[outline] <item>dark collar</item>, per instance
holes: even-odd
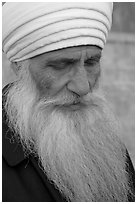
[[[7,124],[6,119],[6,114],[3,106],[2,113],[2,152],[4,153],[2,153],[5,160],[7,161],[8,165],[13,166],[17,165],[18,164],[24,160],[25,158],[25,156],[23,150],[22,145],[15,140],[14,135],[14,134],[10,129]],[[3,89],[3,93],[7,87],[7,86]],[[3,96],[3,101],[5,100],[5,96]]]

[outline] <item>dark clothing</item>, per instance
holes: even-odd
[[[63,197],[50,181],[48,179],[41,169],[37,158],[31,155],[29,157],[25,157],[24,154],[21,144],[17,143],[14,139],[13,134],[6,124],[6,117],[3,109],[3,147],[2,145],[3,153],[2,176],[3,176],[2,183],[2,201],[5,202],[61,202],[66,201]],[[127,169],[129,173],[129,179],[131,186],[134,192],[134,169],[128,153],[127,154]],[[134,201],[134,197],[133,199],[131,195],[129,195],[129,201]]]
[[[37,158],[31,155],[28,156],[30,157],[25,157],[21,144],[14,140],[14,134],[9,128],[6,121],[6,115],[3,106],[2,119],[2,134],[3,132],[2,145],[3,156],[2,163],[2,201],[5,202],[64,202],[66,201],[63,197],[50,181],[48,179],[41,168]],[[4,92],[13,84],[10,84],[4,88],[3,92]],[[5,97],[3,95],[3,102],[5,101]]]
[[[3,155],[2,174],[3,178],[2,183],[3,183],[2,188],[2,201],[7,202],[47,202],[58,202],[65,201],[58,191],[58,190],[55,189],[54,185],[49,182],[46,176],[43,172],[38,163],[37,158],[30,156],[26,158],[24,157],[24,153],[22,149],[21,145],[14,141],[12,136],[13,134],[9,129],[6,124],[4,119],[3,121],[3,145],[2,147],[3,151]]]

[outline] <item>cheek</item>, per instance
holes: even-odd
[[[36,86],[39,91],[40,95],[50,94],[48,93],[50,92],[54,79],[54,78],[47,74],[43,73],[35,73],[34,75],[33,73],[33,78],[35,82]]]
[[[68,81],[68,77],[69,78],[67,74],[61,74],[61,73],[46,69],[46,71],[41,70],[33,72],[31,70],[31,75],[36,85],[38,91],[41,97],[44,96],[53,96],[55,95],[64,88]]]

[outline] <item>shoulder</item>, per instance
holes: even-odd
[[[134,202],[135,200],[135,172],[132,161],[131,160],[130,156],[127,150],[126,151],[126,170],[128,177],[128,181],[130,189],[131,190],[129,194],[129,200],[130,202]]]

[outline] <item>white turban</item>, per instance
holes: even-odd
[[[3,30],[2,43],[3,51],[6,53],[7,57],[11,62],[20,61],[30,58],[43,53],[68,47],[83,45],[96,45],[102,48],[104,47],[110,28],[111,28],[113,4],[108,2],[104,3],[97,3],[93,2],[91,3],[71,2],[61,3],[63,2],[55,3],[33,3],[20,3],[12,3],[14,2],[4,4],[3,9]]]

